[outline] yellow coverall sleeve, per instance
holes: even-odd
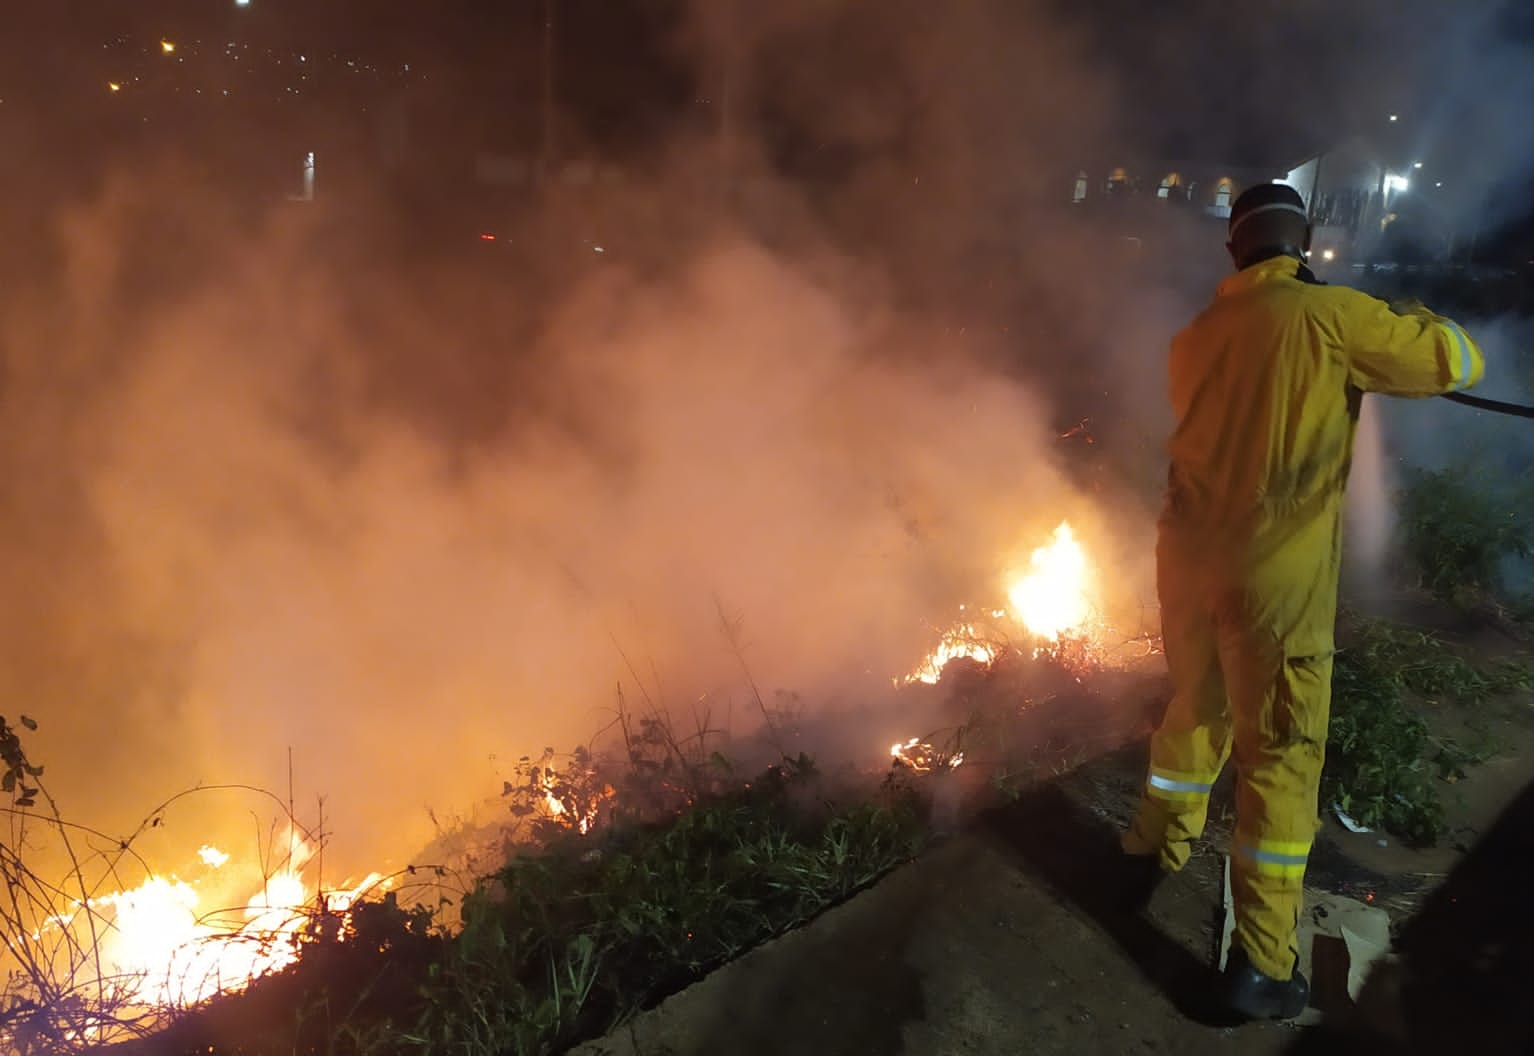
[[[1351,384],[1362,391],[1401,397],[1428,397],[1466,389],[1480,381],[1485,371],[1482,351],[1458,324],[1421,307],[1399,316],[1384,302],[1356,292],[1343,303],[1339,323]]]

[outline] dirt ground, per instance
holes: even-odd
[[[1445,793],[1449,833],[1438,847],[1416,850],[1379,833],[1353,834],[1329,815],[1312,857],[1309,885],[1386,909],[1398,951],[1373,977],[1361,1005],[1308,1030],[1277,1024],[1230,1025],[1206,1007],[1220,935],[1223,850],[1230,823],[1228,781],[1216,790],[1209,836],[1187,869],[1160,890],[1147,915],[1126,914],[1116,900],[1117,832],[1129,815],[1143,776],[1144,709],[1073,712],[1069,721],[1037,719],[1054,730],[1095,723],[1094,757],[1026,787],[1013,803],[980,803],[987,790],[956,783],[954,790],[975,806],[952,836],[913,863],[810,925],[756,950],[603,1039],[575,1050],[585,1056],[688,1056],[720,1053],[884,1056],[941,1054],[1439,1052],[1450,1044],[1473,1053],[1534,1053],[1534,1019],[1522,1014],[1524,980],[1534,979],[1534,917],[1519,900],[1534,853],[1534,699],[1512,695],[1467,709],[1423,704],[1435,732],[1464,738],[1476,733],[1493,755]],[[1506,640],[1483,628],[1461,639],[1473,655],[1507,655]]]

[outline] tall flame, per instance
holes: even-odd
[[[1064,635],[1084,629],[1092,614],[1091,592],[1092,580],[1087,555],[1076,539],[1068,523],[1061,522],[1050,543],[1032,552],[1028,571],[1019,574],[1007,589],[1012,615],[1035,637],[1057,642]]]

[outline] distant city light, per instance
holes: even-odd
[[[161,43],[162,52],[168,55],[174,53],[176,49],[176,45],[172,42],[167,40],[162,40]]]

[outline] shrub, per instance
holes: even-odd
[[[1402,494],[1401,519],[1405,553],[1421,585],[1442,601],[1463,603],[1478,595],[1495,594],[1501,589],[1500,570],[1505,559],[1530,556],[1531,530],[1520,514],[1520,504],[1500,496],[1497,488],[1477,487],[1466,472],[1455,470],[1412,470],[1408,486]]]

